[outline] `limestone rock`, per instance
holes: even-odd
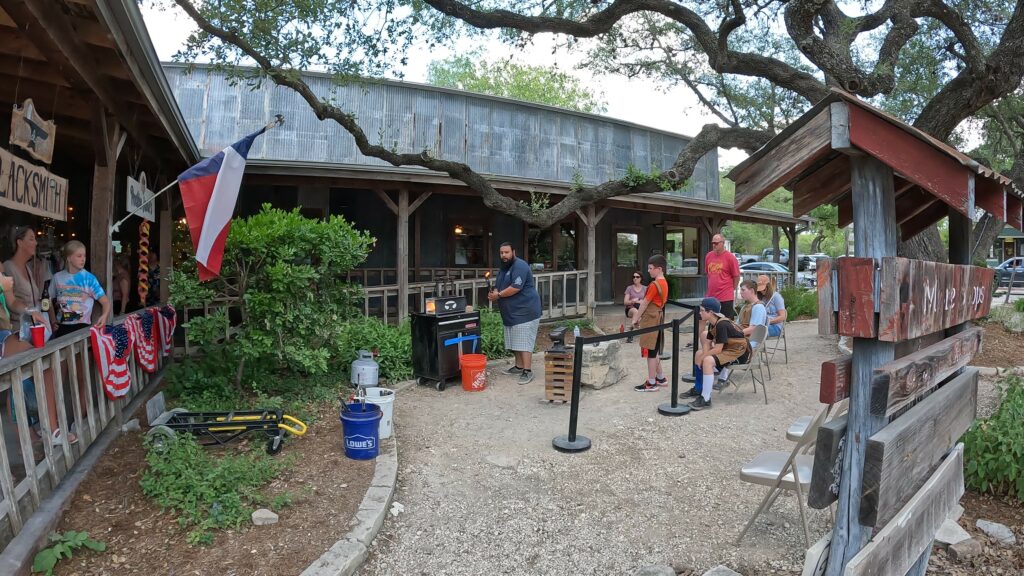
[[[982,553],[983,549],[981,543],[972,538],[970,538],[955,544],[951,545],[948,550],[949,557],[956,562],[964,562]]]
[[[251,517],[253,524],[257,526],[277,524],[279,518],[277,514],[268,509],[261,508],[254,511]]]
[[[951,519],[947,519],[940,527],[935,537],[935,542],[941,546],[946,547],[960,542],[969,539],[970,535],[955,521]]]
[[[986,534],[1004,546],[1013,546],[1016,542],[1016,537],[1012,530],[1002,524],[985,520],[978,520],[975,525]]]
[[[641,568],[634,573],[634,576],[676,576],[676,572],[672,567],[665,565],[650,565]]]
[[[602,342],[595,346],[586,346],[583,350],[583,361],[581,379],[581,386],[587,386],[597,390],[615,384],[626,375],[619,360],[619,355],[622,349],[621,341],[612,341],[610,342]]]
[[[953,507],[949,514],[948,518],[954,521],[958,521],[962,517],[964,510],[963,506],[958,504]]]

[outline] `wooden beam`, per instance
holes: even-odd
[[[936,223],[946,216],[947,212],[947,205],[940,201],[935,201],[915,217],[901,224],[900,227],[901,238],[905,241],[915,236],[927,228]]]
[[[607,213],[610,207],[606,206],[597,211],[592,224],[596,227]]]
[[[823,109],[787,138],[777,142],[773,148],[738,174],[735,179],[735,208],[740,211],[748,210],[759,201],[777,188],[784,185],[831,152],[831,129],[829,109]]]
[[[870,413],[870,384],[874,367],[894,359],[894,345],[868,338],[854,338],[848,432],[844,447],[838,509],[833,530],[832,545],[827,571],[828,576],[840,576],[845,566],[863,546],[869,535],[858,522],[862,494],[863,470],[867,439],[885,425],[884,419]],[[875,260],[896,254],[898,241],[895,223],[895,199],[892,170],[877,160],[867,156],[853,156],[851,160],[851,195],[853,199],[855,253],[857,257]],[[841,299],[840,310],[844,307]]]
[[[935,535],[963,494],[964,490],[963,461],[963,445],[959,443],[934,472],[921,489],[882,530],[877,533],[868,545],[849,561],[844,576],[866,576],[888,574],[905,574],[932,545]]]
[[[821,258],[817,260],[816,275],[816,288],[818,300],[818,335],[832,335],[837,333],[837,325],[833,300],[833,280],[832,273],[835,260],[828,258]]]
[[[398,214],[398,207],[385,191],[375,187],[374,191],[377,196],[381,199],[392,213],[396,215]]]
[[[852,146],[850,131],[850,114],[849,110],[850,106],[847,102],[840,101],[838,102],[832,102],[829,106],[831,125],[831,145],[832,149],[850,154],[855,154],[859,152]]]
[[[410,204],[409,209],[410,214],[415,213],[418,208],[432,195],[432,192],[428,191],[422,193]]]
[[[970,369],[942,387],[870,438],[865,465],[864,488],[860,519],[861,525],[877,526],[886,524],[911,497],[933,468],[937,465],[974,421],[977,410],[978,369]]]
[[[851,143],[856,147],[870,154],[961,213],[968,215],[968,203],[967,184],[969,169],[936,148],[872,112],[857,106],[849,106]]]
[[[839,228],[844,228],[853,222],[853,205],[852,194],[846,194],[837,201],[837,206],[838,212],[837,216]]]
[[[841,439],[845,436],[848,425],[848,415],[842,415],[826,422],[819,427],[816,438],[811,482],[808,492],[808,505],[815,509],[824,509],[837,500],[837,495],[832,492],[831,487],[838,484],[833,474],[833,468],[839,456]]]
[[[834,404],[848,397],[849,395],[852,364],[852,356],[845,355],[834,359],[826,361],[821,364],[819,391],[819,402],[826,404]]]
[[[1021,199],[1008,192],[1005,196],[1006,212],[1006,223],[1010,226],[1018,230],[1024,231],[1022,227],[1022,222],[1024,222],[1024,203]]]
[[[1003,185],[997,181],[992,179],[980,177],[976,179],[976,205],[992,215],[999,220],[1006,221],[1006,190]]]
[[[971,327],[919,351],[880,366],[876,371],[871,383],[871,412],[876,415],[890,416],[911,404],[919,397],[962,368],[968,365],[974,356],[980,351],[983,331],[981,327]]]
[[[97,103],[94,124],[95,160],[90,207],[90,237],[88,255],[91,271],[106,289],[110,291],[112,264],[110,227],[113,222],[114,196],[118,153],[123,142],[120,126],[107,118],[101,106]]]
[[[585,207],[586,215],[584,219],[586,227],[586,243],[587,257],[586,261],[587,271],[587,283],[586,294],[587,316],[591,318],[596,309],[596,229],[598,222],[595,208],[592,204]]]
[[[396,271],[398,283],[398,322],[400,323],[408,317],[409,309],[409,222],[410,209],[409,200],[409,191],[403,188],[399,190],[398,196],[399,200],[397,208],[397,248]]]
[[[584,226],[590,226],[589,220],[588,219],[585,213],[580,209],[576,209],[575,212]]]
[[[897,198],[896,203],[896,207],[897,223],[902,224],[911,220],[926,210],[930,208],[933,204],[938,203],[945,207],[940,200],[929,194],[919,187],[915,187],[907,191]]]
[[[849,156],[840,154],[810,175],[791,186],[793,194],[793,216],[797,217],[807,214],[820,205],[832,203],[850,190],[850,165]]]
[[[875,275],[875,260],[871,258],[842,257],[838,259],[839,308],[838,333],[847,336],[863,338],[874,338],[876,334],[874,285]]]

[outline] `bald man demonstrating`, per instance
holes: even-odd
[[[705,257],[705,268],[707,276],[707,290],[705,296],[717,299],[721,305],[721,314],[730,319],[735,319],[736,314],[734,306],[735,292],[741,278],[738,261],[732,253],[726,250],[724,236],[716,233],[712,238],[712,249]]]

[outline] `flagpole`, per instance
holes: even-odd
[[[111,226],[110,233],[112,234],[119,231],[119,226],[125,222],[129,218],[137,213],[141,210],[148,204],[177,184],[177,180],[176,179],[170,183],[136,208],[130,212],[123,218]]]

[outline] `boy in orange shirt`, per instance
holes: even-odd
[[[668,263],[663,255],[657,254],[648,259],[648,272],[652,278],[638,312],[634,327],[646,328],[658,325],[664,322],[664,310],[668,295],[668,285],[663,273]],[[648,373],[648,379],[643,383],[634,387],[637,392],[657,391],[660,386],[668,384],[664,375],[660,358],[663,342],[662,331],[642,334],[638,337],[642,355],[647,359]]]

